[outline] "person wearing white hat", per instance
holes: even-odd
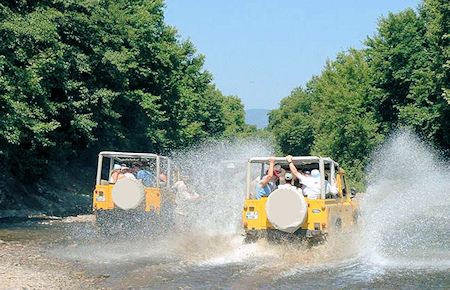
[[[120,174],[121,166],[119,164],[115,164],[113,167],[113,168],[110,173],[109,183],[111,184],[115,184],[116,183],[118,179],[118,175]]]
[[[305,171],[305,174],[298,171],[293,162],[293,157],[289,154],[285,159],[289,162],[289,166],[292,174],[293,174],[300,180],[303,185],[302,190],[303,188],[303,194],[309,199],[317,199],[320,195],[320,174],[319,170],[315,169],[311,171]]]

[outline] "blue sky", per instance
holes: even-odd
[[[334,59],[337,53],[351,47],[362,48],[364,40],[376,32],[377,20],[382,16],[387,16],[389,12],[398,12],[410,7],[416,9],[421,0],[379,0],[375,1],[361,0],[271,0],[228,0],[224,1],[204,0],[166,0],[165,23],[177,27],[181,39],[191,39],[199,54],[205,55],[205,69],[212,73],[217,88],[225,95],[234,95],[240,97],[246,109],[274,109],[279,107],[279,102],[290,94],[294,88],[300,86],[304,87],[313,75],[319,75],[327,59]]]

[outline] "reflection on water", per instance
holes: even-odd
[[[449,270],[450,266],[450,207],[447,201],[450,171],[441,162],[439,156],[407,132],[399,132],[375,154],[369,173],[369,188],[361,199],[362,222],[359,226],[329,237],[326,243],[311,248],[302,244],[270,244],[263,241],[244,245],[239,226],[244,193],[233,187],[203,187],[204,183],[194,185],[204,198],[192,208],[193,212],[191,216],[192,227],[178,231],[170,227],[160,233],[144,236],[126,232],[123,236],[103,237],[89,222],[55,223],[48,225],[36,225],[0,231],[0,239],[28,239],[36,241],[44,247],[49,255],[78,263],[93,275],[109,274],[106,286],[114,289],[133,288],[153,289],[182,287],[250,289],[257,288],[303,288],[402,288],[407,289],[448,288],[450,284]],[[195,169],[189,172],[197,180],[215,180],[216,176],[229,180],[237,176],[228,176],[223,170],[211,165],[219,156],[228,156],[240,148],[227,145],[226,149],[209,148],[197,153],[203,166],[196,165],[189,154],[182,154],[184,163]],[[255,146],[248,146],[247,155],[268,155],[270,150]],[[255,147],[265,154],[254,153]],[[218,151],[223,155],[212,154]]]

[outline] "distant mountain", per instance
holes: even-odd
[[[249,109],[247,110],[246,111],[246,123],[252,125],[256,125],[258,129],[262,129],[268,126],[268,118],[267,113],[270,111],[267,109]]]

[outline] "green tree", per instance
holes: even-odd
[[[269,129],[273,132],[275,139],[283,154],[302,155],[309,155],[314,141],[314,132],[312,110],[313,97],[311,93],[301,88],[296,88],[291,93],[289,97],[283,99],[280,103],[280,108],[269,112]]]
[[[377,33],[372,37],[366,40],[368,60],[372,71],[373,86],[380,89],[374,103],[381,115],[383,124],[386,128],[399,126],[410,127],[425,137],[444,147],[449,149],[449,102],[447,97],[449,73],[448,69],[449,59],[448,36],[450,24],[449,4],[445,1],[428,0],[423,2],[417,13],[411,8],[397,14],[390,13],[388,17],[380,19]]]
[[[218,135],[230,135],[245,130],[245,124],[238,118],[229,117],[225,108],[231,107],[227,97],[223,97],[211,84],[212,75],[203,69],[204,57],[196,54],[195,46],[189,41],[180,41],[176,29],[164,23],[164,2],[160,0],[146,0],[134,1],[126,0],[93,2],[88,0],[55,0],[51,1],[34,1],[0,2],[0,113],[5,117],[0,120],[0,161],[20,179],[40,178],[48,169],[47,165],[64,166],[70,160],[93,160],[99,150],[118,150],[160,152],[189,145],[203,139]],[[238,106],[232,110],[236,116],[244,114],[243,107]]]
[[[283,100],[280,108],[271,112],[270,127],[275,135],[283,153],[325,155],[329,155],[351,170],[352,179],[360,183],[364,176],[363,171],[372,149],[380,143],[391,130],[400,127],[409,127],[438,145],[448,149],[450,145],[450,100],[449,95],[450,89],[450,2],[442,0],[424,0],[417,10],[409,9],[380,19],[376,33],[365,41],[367,48],[360,51],[351,49],[346,53],[338,54],[335,61],[328,61],[321,75],[313,78],[307,85],[307,90],[295,89],[289,97]]]
[[[353,159],[366,163],[369,153],[381,140],[380,130],[376,112],[372,106],[375,94],[370,84],[371,79],[367,62],[365,61],[364,52],[352,49],[347,53],[340,53],[334,62],[328,61],[321,76],[314,79],[310,84],[314,97],[314,118],[315,138],[312,153],[317,154],[337,156],[350,167],[354,166]]]
[[[438,115],[432,124],[427,124],[427,132],[431,132],[436,143],[447,149],[450,148],[450,54],[450,2],[442,0],[425,0],[423,5],[419,12],[425,23],[425,36],[432,52],[432,56],[427,63],[432,67],[427,69],[428,75],[427,79],[429,83],[434,91],[427,99],[425,103],[421,100],[424,105],[431,105],[432,109],[429,109],[433,115]],[[421,78],[419,74],[417,78]]]
[[[312,81],[311,87],[314,95],[314,117],[315,139],[311,153],[315,155],[325,155],[332,156],[340,162],[348,171],[353,183],[361,189],[364,178],[364,167],[368,163],[371,151],[380,144],[384,137],[383,131],[379,123],[378,113],[373,106],[374,99],[378,91],[372,88],[370,70],[363,51],[350,49],[348,53],[339,53],[335,61],[328,61],[321,76]]]
[[[283,154],[329,156],[341,163],[344,167],[348,169],[354,183],[361,189],[364,179],[363,169],[368,160],[370,151],[381,142],[383,136],[377,116],[372,104],[375,93],[370,84],[370,71],[363,52],[351,48],[348,53],[339,53],[335,61],[328,61],[321,75],[313,78],[307,85],[307,90],[295,89],[290,96],[282,101],[280,109],[275,110],[270,113],[270,125],[282,150]]]
[[[236,96],[222,96],[222,110],[224,119],[224,123],[226,127],[225,131],[223,133],[224,136],[229,137],[246,137],[250,134],[256,134],[256,126],[246,124],[245,115],[244,105],[242,103],[240,98]]]

